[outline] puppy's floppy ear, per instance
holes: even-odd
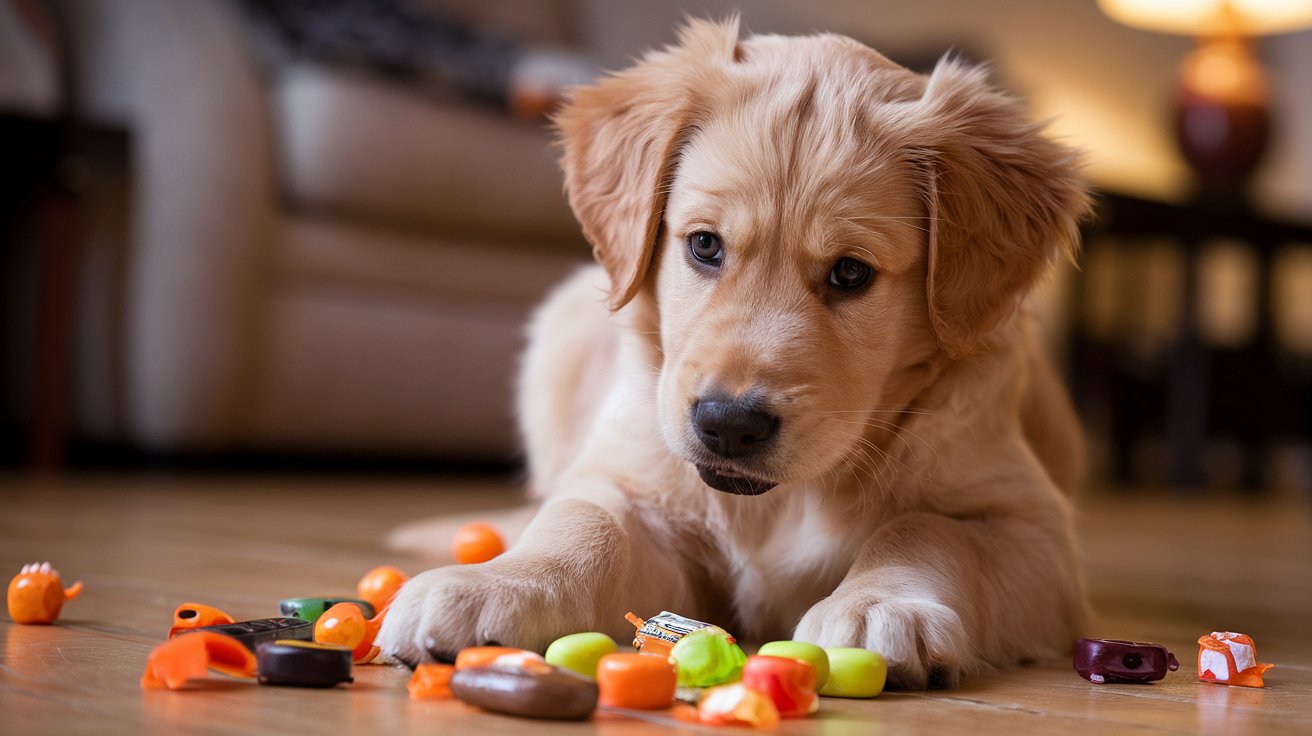
[[[945,58],[928,78],[923,96],[917,103],[923,160],[927,173],[930,223],[928,285],[930,315],[940,345],[950,357],[959,358],[975,352],[983,335],[1011,314],[1017,304],[1060,254],[1071,258],[1078,247],[1078,223],[1091,210],[1078,153],[1042,136],[1042,126],[1029,122],[1019,101],[990,87],[985,69]]]
[[[607,77],[593,86],[577,88],[554,119],[564,147],[563,164],[568,199],[599,262],[610,276],[609,308],[616,311],[636,295],[649,268],[679,150],[689,129],[694,125],[716,67],[733,63],[738,36],[738,19],[733,18],[723,23],[691,20],[681,29],[679,44],[646,56],[636,67]]]

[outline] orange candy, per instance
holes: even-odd
[[[141,680],[141,687],[145,689],[181,689],[188,681],[204,678],[210,669],[235,677],[254,678],[258,667],[255,655],[234,638],[214,632],[199,631],[172,638],[155,648],[149,656],[146,669]]]
[[[80,581],[66,589],[62,588],[62,581],[57,571],[52,568],[49,562],[25,564],[8,585],[7,600],[9,615],[16,624],[50,624],[59,614],[65,601],[74,599],[84,588]]]
[[[527,661],[546,662],[541,656],[531,651],[513,647],[495,646],[480,646],[463,649],[458,654],[454,666],[457,670],[461,669],[502,665],[523,667]]]
[[[603,656],[598,662],[596,679],[599,690],[599,703],[605,706],[649,710],[669,707],[674,701],[677,678],[676,668],[666,657],[633,653],[613,653]]]
[[[357,594],[359,598],[370,603],[377,612],[383,610],[390,602],[402,585],[409,580],[409,576],[400,570],[392,566],[384,565],[372,569],[361,578],[357,585]]]
[[[453,542],[453,556],[458,564],[471,564],[485,562],[496,557],[505,551],[505,544],[497,529],[490,524],[483,522],[471,522],[457,529]]]
[[[385,609],[372,619],[366,619],[359,605],[344,601],[331,607],[315,622],[314,633],[314,640],[319,643],[334,644],[352,649],[352,661],[357,664],[369,663],[380,653],[378,647],[374,646],[374,642],[388,609]]]
[[[235,619],[225,612],[216,608],[197,603],[188,602],[182,604],[175,610],[172,627],[167,636],[172,638],[180,632],[198,628],[235,623]]]
[[[409,681],[407,687],[410,699],[447,699],[453,697],[449,685],[450,681],[455,669],[453,666],[444,664],[420,664],[416,668]]]

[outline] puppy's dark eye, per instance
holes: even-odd
[[[834,265],[828,277],[828,282],[830,286],[836,289],[847,291],[855,290],[865,285],[871,278],[873,271],[871,267],[860,261],[850,258],[844,257]]]
[[[719,266],[723,259],[723,247],[720,237],[714,233],[703,231],[699,231],[689,236],[688,241],[690,252],[697,261],[714,266]]]

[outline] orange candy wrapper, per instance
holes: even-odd
[[[407,684],[410,699],[451,699],[453,695],[449,687],[451,678],[454,673],[455,669],[452,665],[442,664],[419,664]]]
[[[779,724],[780,714],[770,697],[748,687],[743,682],[709,688],[698,701],[697,712],[699,721],[706,724],[720,726],[744,725],[759,729],[773,729]]]
[[[187,602],[178,606],[174,613],[173,624],[167,636],[172,638],[181,632],[198,628],[235,623],[235,619],[225,612],[216,608],[193,602]]]
[[[143,689],[182,689],[190,681],[206,678],[210,669],[237,678],[252,678],[256,677],[257,663],[255,655],[234,638],[213,632],[200,631],[172,638],[155,648],[150,655],[140,683]]]
[[[1233,632],[1214,632],[1199,638],[1198,676],[1201,681],[1220,684],[1259,688],[1264,687],[1263,674],[1276,665],[1257,662],[1255,644],[1250,636]]]

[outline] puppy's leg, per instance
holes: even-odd
[[[654,610],[690,602],[690,590],[675,556],[650,552],[664,548],[644,522],[646,517],[612,486],[599,482],[585,492],[549,499],[512,549],[483,564],[443,567],[420,574],[405,585],[398,594],[377,640],[382,651],[412,665],[435,660],[449,660],[462,648],[491,642],[541,651],[555,638],[573,632],[602,631],[623,642],[633,633],[623,617],[626,611]]]
[[[1052,656],[1068,646],[1084,615],[1083,597],[1073,551],[1063,532],[1018,519],[986,518],[967,521],[918,512],[897,518],[879,530],[864,546],[855,564],[834,593],[811,608],[798,623],[794,638],[827,646],[858,646],[880,652],[889,660],[889,686],[910,689],[951,686],[964,674],[988,664],[1001,664]]]

